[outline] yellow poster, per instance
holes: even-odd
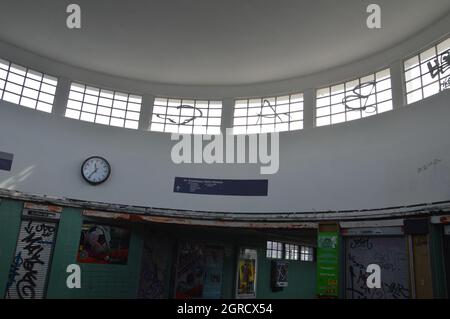
[[[239,262],[239,286],[238,284],[239,289],[238,294],[255,294],[255,270],[256,272],[255,264],[255,260],[251,259],[241,259]]]

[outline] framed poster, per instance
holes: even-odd
[[[240,249],[238,258],[237,271],[237,285],[236,298],[256,298],[257,267],[257,250],[253,249]]]
[[[179,244],[177,255],[177,260],[175,270],[175,299],[220,299],[222,295],[223,261],[224,251],[222,247],[211,246],[204,243],[199,243],[187,241]]]
[[[128,259],[130,236],[130,230],[126,228],[84,222],[82,227],[77,258],[78,263],[105,264],[115,264],[126,265]]]

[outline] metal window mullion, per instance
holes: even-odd
[[[5,82],[2,94],[2,99],[3,101],[4,93],[6,91],[6,87],[8,82],[9,75],[11,71],[10,70],[11,66],[11,62],[9,62],[8,66],[7,75],[4,81],[5,81]]]
[[[168,104],[169,100],[170,99],[166,98],[165,113],[164,121],[163,123],[164,125],[163,132],[166,132],[167,114],[168,112],[168,106],[169,108]]]

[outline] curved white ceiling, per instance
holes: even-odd
[[[53,59],[79,67],[118,76],[160,83],[199,85],[230,85],[266,82],[297,77],[321,71],[367,57],[384,50],[408,38],[446,15],[450,10],[450,0],[379,0],[375,1],[355,0],[133,0],[126,1],[90,0],[63,1],[59,0],[0,0],[0,40],[7,42]],[[379,30],[370,30],[365,26],[367,5],[374,2],[381,5],[383,29]],[[82,11],[82,30],[71,30],[66,27],[66,6],[71,3],[80,4]]]

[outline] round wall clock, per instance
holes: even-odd
[[[108,161],[102,157],[96,156],[92,156],[84,161],[81,168],[81,173],[85,181],[92,185],[98,185],[104,183],[109,177],[111,173],[111,167]]]

